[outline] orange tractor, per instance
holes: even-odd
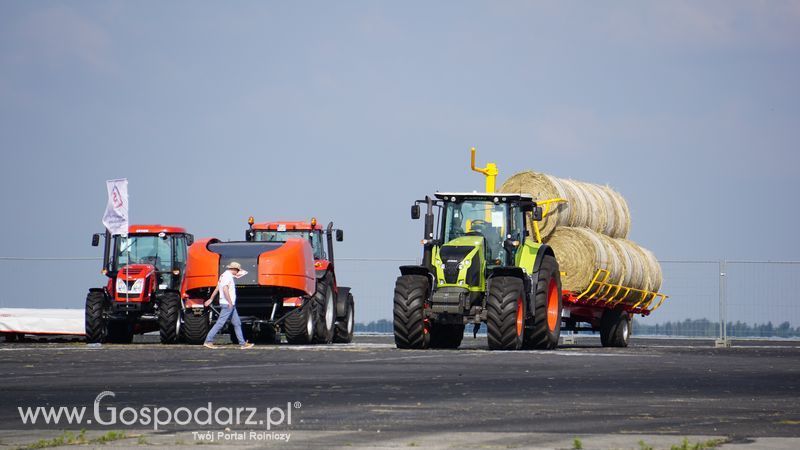
[[[193,236],[181,227],[158,225],[131,225],[126,235],[93,234],[92,245],[96,247],[104,236],[103,268],[102,273],[109,278],[104,288],[90,288],[85,305],[85,330],[87,342],[94,343],[112,342],[117,343],[130,343],[135,335],[159,330],[162,343],[169,344],[177,342],[179,336],[180,290],[186,264],[187,246],[192,244]]]
[[[282,332],[290,344],[350,342],[353,335],[354,311],[353,298],[348,288],[337,286],[333,260],[333,240],[342,241],[342,230],[334,230],[332,223],[324,231],[313,218],[310,222],[276,222],[256,224],[251,216],[244,241],[222,242],[216,239],[200,240],[189,248],[189,261],[183,287],[182,334],[186,342],[199,344],[203,342],[213,322],[218,315],[213,308],[204,308],[203,304],[215,287],[220,273],[229,262],[238,261],[248,273],[237,280],[237,309],[243,324],[243,330],[247,339],[257,343],[278,343]],[[327,239],[327,250],[323,243],[323,234]],[[236,342],[235,334],[231,333],[231,341]]]

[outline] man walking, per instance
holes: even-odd
[[[215,337],[229,319],[234,328],[235,333],[242,349],[252,348],[254,344],[245,341],[242,331],[241,325],[241,321],[236,310],[236,291],[234,279],[244,276],[247,272],[241,269],[241,265],[237,262],[231,262],[226,266],[226,270],[221,274],[217,286],[209,298],[204,304],[207,307],[211,304],[217,294],[220,293],[220,315],[215,324],[210,331],[207,336],[204,346],[208,348],[215,348],[213,341]]]

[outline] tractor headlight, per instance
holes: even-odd
[[[446,267],[446,266],[443,262],[440,266],[440,267],[443,271]]]
[[[135,281],[133,285],[129,291],[130,294],[141,294],[143,289],[144,279],[139,279]]]
[[[128,290],[128,286],[125,280],[117,279],[116,288],[117,292],[123,294],[141,294],[143,289],[144,279],[140,279],[136,280],[132,286]]]
[[[462,262],[458,264],[458,269],[459,271],[463,269],[465,266],[466,265]]]

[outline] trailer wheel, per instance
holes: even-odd
[[[178,337],[178,328],[181,302],[178,294],[174,292],[167,292],[159,295],[158,314],[158,321],[160,336],[160,340],[162,344],[173,344],[177,343]]]
[[[105,342],[107,334],[107,323],[103,316],[103,311],[105,300],[105,293],[96,291],[90,291],[86,298],[85,307],[85,333],[87,343],[101,343]]]
[[[107,324],[107,334],[106,341],[110,343],[123,344],[128,344],[132,343],[134,334],[132,324],[125,321],[109,321]]]
[[[190,308],[183,311],[183,324],[180,330],[184,342],[193,345],[199,345],[204,343],[210,329],[209,312],[208,308],[204,308],[202,314],[196,316]]]
[[[532,299],[533,315],[529,321],[530,329],[525,341],[525,348],[538,349],[554,349],[558,345],[561,331],[562,297],[561,284],[559,266],[555,258],[549,255],[544,255],[538,273],[538,280],[535,286],[532,286]]]
[[[333,340],[334,343],[349,343],[353,341],[354,327],[354,302],[352,294],[348,293],[346,305],[346,313],[344,319],[336,322]]]
[[[314,334],[313,342],[319,344],[327,344],[332,342],[334,333],[336,315],[332,276],[328,273],[316,282],[316,292],[312,298],[314,306],[315,322],[316,324]]]
[[[603,347],[627,347],[629,343],[631,331],[631,319],[626,311],[609,310],[605,310],[601,319],[601,327],[600,331],[601,343]]]
[[[423,349],[428,348],[430,341],[430,335],[427,323],[424,317],[424,306],[430,291],[430,281],[425,275],[401,275],[396,281],[393,304],[393,327],[396,346],[401,349]]]
[[[431,327],[430,336],[430,348],[447,349],[457,349],[463,340],[465,325],[447,325],[435,324]]]
[[[491,279],[486,302],[487,312],[486,322],[489,348],[491,350],[516,350],[521,348],[524,340],[525,305],[526,301],[523,281],[517,277],[497,276]]]
[[[315,318],[312,301],[310,299],[305,301],[302,307],[296,308],[284,318],[284,330],[288,344],[302,345],[311,344],[314,336],[315,324]]]

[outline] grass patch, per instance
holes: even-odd
[[[715,448],[720,446],[728,441],[727,439],[712,439],[702,442],[690,443],[688,438],[684,438],[681,445],[675,445],[671,446],[671,450],[702,450]]]
[[[653,447],[647,444],[645,441],[641,440],[638,443],[640,450],[653,450]]]
[[[575,450],[582,450],[583,448],[583,444],[580,438],[574,438],[573,443],[573,447],[571,447]]]
[[[800,425],[800,420],[782,420],[777,423],[784,425]]]
[[[86,439],[86,431],[85,429],[76,434],[70,431],[66,431],[54,438],[50,439],[41,439],[33,443],[23,446],[17,448],[17,450],[31,450],[56,447],[67,445],[96,444],[101,444],[127,438],[128,437],[124,432],[110,431],[103,435],[96,438],[90,439]]]

